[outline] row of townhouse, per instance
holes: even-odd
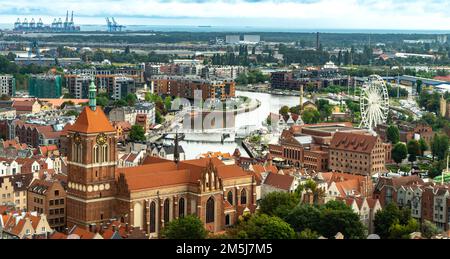
[[[348,205],[360,218],[360,220],[367,229],[367,234],[374,234],[374,222],[375,216],[378,211],[382,209],[381,205],[378,199],[369,198],[365,198],[347,197],[345,198],[339,197],[335,199],[342,201]]]
[[[401,208],[407,208],[411,210],[411,215],[421,223],[426,220],[434,223],[441,231],[448,231],[450,228],[450,184],[445,184],[443,185],[430,182],[425,183],[419,176],[406,176],[405,177],[393,178],[380,178],[375,187],[374,194],[374,198],[379,198],[380,201],[383,207],[392,202],[396,204]]]
[[[6,212],[2,215],[0,215],[0,226],[2,230],[1,233],[0,239],[25,239],[46,238],[54,232],[48,223],[47,218],[45,214],[39,214],[35,212]]]

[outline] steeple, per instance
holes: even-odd
[[[93,81],[92,81],[89,87],[89,106],[91,110],[95,111],[96,109],[96,87]]]

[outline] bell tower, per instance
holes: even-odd
[[[69,127],[67,135],[68,139],[68,180],[67,203],[67,224],[69,227],[76,225],[80,227],[87,228],[91,225],[100,223],[113,217],[116,190],[115,177],[116,164],[117,160],[115,130],[112,126],[101,108],[96,106],[96,87],[93,81],[89,87],[89,106],[84,108],[74,124]]]

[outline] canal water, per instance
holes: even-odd
[[[261,128],[263,124],[270,112],[277,113],[282,106],[286,105],[290,107],[299,104],[299,97],[291,96],[274,95],[266,93],[260,93],[241,91],[236,91],[236,96],[245,96],[253,99],[257,99],[261,102],[261,106],[255,110],[247,113],[238,114],[235,119],[235,127],[238,129],[247,126],[256,126],[256,128]],[[184,141],[180,141],[180,144],[183,148],[186,155],[186,159],[194,159],[199,155],[203,153],[207,153],[208,151],[215,152],[233,153],[236,148],[239,148],[243,156],[248,156],[246,152],[242,147],[240,141],[232,142],[219,143]]]

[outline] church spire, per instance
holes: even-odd
[[[96,109],[96,87],[93,81],[92,81],[89,87],[89,106],[94,112]]]

